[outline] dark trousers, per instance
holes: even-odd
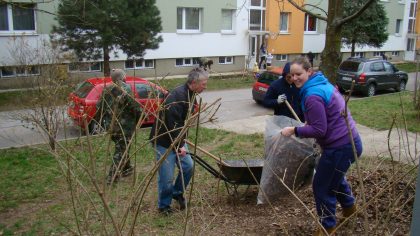
[[[261,69],[263,69],[261,66],[262,62],[264,61],[265,63],[266,58],[267,57],[263,56],[261,58],[260,56],[259,67]],[[266,65],[264,62],[264,70],[265,68],[266,70]]]
[[[350,186],[346,180],[345,175],[351,164],[355,161],[351,143],[339,147],[328,149],[324,149],[318,164],[313,181],[313,194],[314,194],[317,211],[320,221],[325,228],[333,228],[336,224],[336,204],[337,200],[344,209],[350,207],[354,204],[355,200],[351,190]],[[357,156],[360,156],[362,152],[362,143],[360,137],[354,139],[357,152]]]
[[[115,144],[115,149],[113,157],[113,163],[111,167],[111,172],[117,171],[116,170],[116,168],[119,167],[119,170],[124,170],[130,167],[130,162],[128,152],[127,148],[132,136],[132,134],[126,134],[125,136],[121,134],[113,134],[112,136],[111,134],[111,139]]]

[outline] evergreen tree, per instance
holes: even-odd
[[[81,1],[75,0],[61,0],[58,9],[58,14],[56,18],[59,24],[53,28],[53,39],[57,40],[64,51],[73,50],[80,59],[95,60],[103,58],[104,64],[104,75],[109,77],[110,73],[109,60],[111,51],[120,49],[130,57],[135,56],[142,57],[146,49],[156,49],[163,38],[157,34],[161,31],[161,20],[159,11],[155,4],[155,0],[85,0]]]
[[[357,45],[361,47],[366,46],[376,47],[379,48],[387,41],[388,37],[387,27],[389,20],[383,5],[376,1],[371,5],[358,17],[344,24],[342,33],[343,43],[346,45],[351,46],[351,56],[354,56],[355,46]],[[354,9],[360,8],[367,0],[344,0],[344,15],[351,15],[354,11]]]

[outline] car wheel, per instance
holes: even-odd
[[[103,120],[104,119],[100,120],[103,122],[99,122],[94,119],[92,119],[88,126],[89,130],[89,134],[94,135],[104,133],[106,131],[104,127]]]
[[[374,96],[376,92],[376,88],[375,84],[371,84],[373,83],[369,84],[367,87],[367,90],[366,94],[369,98],[370,97]]]
[[[406,82],[403,80],[401,80],[397,88],[396,89],[397,92],[402,91],[404,91],[406,87]]]

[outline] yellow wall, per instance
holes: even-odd
[[[287,1],[280,2],[273,0],[267,0],[267,10],[266,15],[267,29],[270,33],[270,37],[267,41],[268,52],[270,52],[273,54],[298,54],[302,53],[303,42],[304,22],[304,13],[298,10],[294,7]],[[289,12],[289,32],[286,34],[279,34],[280,24],[280,12]]]

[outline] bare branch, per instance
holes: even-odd
[[[325,21],[327,21],[327,17],[326,17],[319,15],[316,14],[304,8],[305,5],[301,6],[294,1],[292,0],[288,0],[289,3],[293,5],[293,6],[299,10],[312,16],[318,19]],[[317,7],[316,7],[316,8],[320,9]]]

